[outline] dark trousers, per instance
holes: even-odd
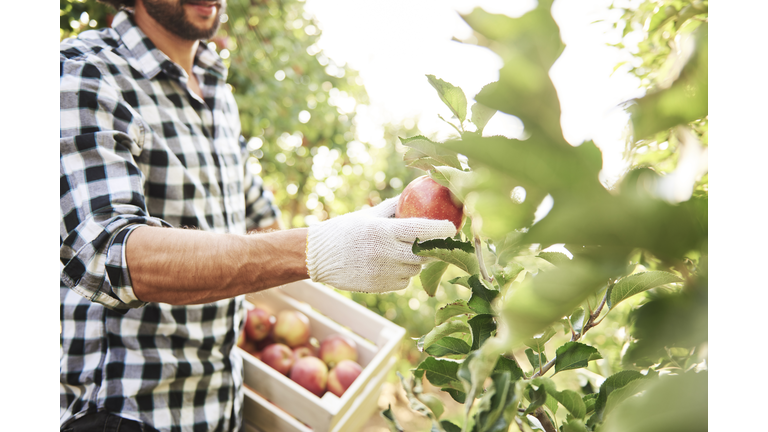
[[[143,424],[138,422],[122,418],[116,415],[103,411],[95,413],[87,414],[83,417],[70,423],[61,430],[63,432],[158,432],[155,428]]]

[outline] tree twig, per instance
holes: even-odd
[[[615,282],[612,279],[609,283],[605,293],[599,305],[594,311],[590,313],[590,316],[587,322],[579,333],[572,332],[571,342],[574,342],[578,340],[590,329],[600,324],[605,317],[596,322],[595,321],[599,316],[606,303],[611,288]],[[531,378],[535,378],[539,376],[542,376],[554,366],[556,361],[556,356],[541,368],[540,364],[540,370],[532,375]]]
[[[494,280],[493,276],[488,274],[485,264],[482,252],[482,244],[480,239],[478,235],[473,234],[474,240],[474,244],[476,255],[478,262],[481,275],[486,282],[493,282]]]
[[[533,416],[539,421],[546,432],[558,432],[554,426],[551,422],[549,418],[541,407],[539,407],[534,410]]]

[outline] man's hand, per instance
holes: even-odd
[[[372,208],[346,214],[309,227],[307,239],[307,268],[312,281],[325,283],[342,290],[378,293],[403,289],[407,287],[411,277],[419,273],[422,265],[433,259],[412,254],[412,245],[416,238],[423,240],[451,237],[457,233],[456,227],[450,221],[415,218],[393,219],[398,198],[391,198]]]

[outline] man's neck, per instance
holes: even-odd
[[[134,18],[138,26],[154,44],[157,48],[167,55],[172,61],[184,69],[189,77],[193,79],[192,68],[199,41],[192,41],[184,39],[169,31],[161,25],[153,18],[149,15],[142,2],[137,2],[134,11]]]

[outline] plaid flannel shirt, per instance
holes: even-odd
[[[245,234],[248,230],[273,224],[279,215],[271,194],[263,189],[261,180],[244,169],[244,150],[237,108],[231,91],[226,84],[226,69],[217,54],[200,43],[193,70],[200,83],[203,99],[187,89],[187,73],[154,46],[136,25],[130,12],[122,11],[115,15],[111,29],[82,32],[78,38],[62,41],[60,48],[60,285],[61,311],[60,414],[61,426],[94,410],[106,410],[165,431],[236,431],[241,425],[242,363],[232,349],[243,320],[242,296],[203,305],[183,306],[142,302],[135,297],[125,259],[125,242],[132,229],[143,225],[188,227],[225,233]]]

